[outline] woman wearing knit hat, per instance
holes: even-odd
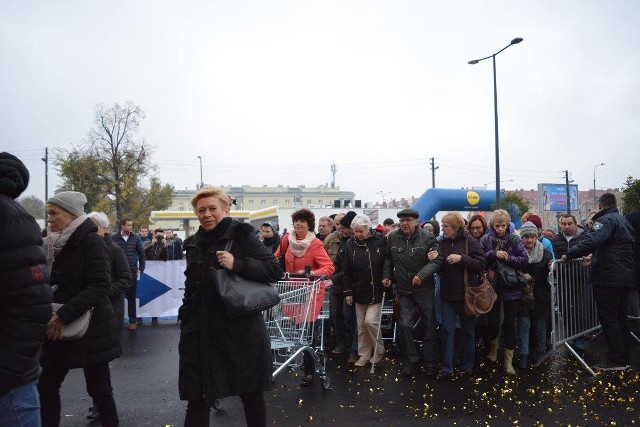
[[[534,304],[533,308],[521,306],[518,315],[518,345],[520,358],[518,364],[519,368],[524,369],[528,368],[529,362],[529,341],[531,326],[531,317],[533,317],[533,326],[536,349],[536,356],[534,361],[540,359],[546,351],[547,328],[551,307],[551,290],[548,281],[549,269],[552,258],[551,253],[543,247],[538,238],[538,227],[533,223],[529,221],[524,223],[520,229],[520,235],[528,255],[528,263],[523,269],[526,278],[533,288]]]
[[[109,362],[121,355],[117,332],[116,320],[108,295],[111,286],[110,263],[107,248],[102,238],[96,234],[97,226],[84,212],[84,206],[87,200],[83,193],[72,191],[62,191],[48,199],[46,204],[48,231],[44,246],[48,264],[51,270],[51,284],[54,291],[54,302],[63,304],[52,316],[48,324],[47,339],[43,347],[41,362],[43,369],[38,387],[41,401],[42,426],[57,426],[60,422],[61,403],[59,394],[62,382],[70,369],[83,368],[89,394],[93,399],[100,414],[100,421],[103,426],[116,426],[119,422],[110,379]],[[82,338],[75,340],[61,340],[65,327],[89,310],[93,310],[88,330]]]

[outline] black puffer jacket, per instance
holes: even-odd
[[[39,377],[38,355],[46,334],[47,324],[51,317],[51,292],[48,283],[48,271],[42,245],[42,239],[39,226],[31,215],[27,213],[21,205],[6,195],[0,194],[0,260],[0,330],[0,397],[12,388],[32,382]]]
[[[634,265],[634,230],[627,220],[618,212],[617,208],[613,207],[598,212],[593,218],[593,227],[578,244],[569,249],[566,257],[571,259],[593,254],[591,265],[591,281],[593,286],[624,288],[631,288],[636,287]]]
[[[356,303],[363,304],[376,304],[382,301],[383,286],[382,285],[382,276],[384,264],[384,256],[386,243],[386,239],[380,232],[373,232],[371,236],[365,241],[358,241],[353,237],[348,240],[345,245],[345,251],[343,266],[343,283],[345,296],[353,296]]]
[[[284,275],[277,259],[256,237],[251,226],[226,218],[209,233],[202,229],[184,241],[187,263],[184,300],[179,312],[181,327],[179,350],[179,392],[181,400],[197,400],[204,399],[208,401],[226,396],[265,391],[271,387],[272,360],[269,336],[261,313],[233,319],[227,317],[210,275],[210,267],[220,268],[214,252],[223,250],[229,239],[234,239],[230,251],[234,257],[233,272],[241,277],[266,283],[275,282]]]
[[[89,327],[84,337],[75,341],[55,341],[47,340],[44,345],[41,360],[42,366],[55,365],[61,367],[76,368],[90,366],[110,361],[120,356],[121,352],[116,321],[108,295],[110,288],[110,262],[106,245],[104,239],[96,234],[97,227],[91,219],[87,218],[73,233],[51,267],[51,285],[59,285],[54,294],[54,302],[65,304],[56,312],[65,325],[81,316],[85,312],[94,307]]]

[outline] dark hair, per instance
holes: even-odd
[[[396,222],[394,220],[390,218],[386,218],[383,222],[383,225],[392,225]]]
[[[558,224],[560,224],[561,220],[564,218],[571,218],[576,225],[577,223],[576,217],[572,214],[568,214],[566,213],[561,215],[560,216],[558,219]]]
[[[599,198],[599,204],[602,209],[610,208],[618,206],[617,205],[617,201],[615,195],[612,193],[603,193]]]
[[[134,221],[130,218],[124,218],[120,220],[119,225],[121,226],[126,225],[127,222],[132,222]]]
[[[295,221],[301,220],[306,221],[308,225],[310,231],[314,231],[315,227],[315,217],[314,213],[310,210],[305,208],[302,208],[292,214],[292,222],[297,222]]]
[[[157,228],[153,230],[153,232],[154,234],[160,232],[164,233],[164,230],[161,228]]]
[[[467,228],[469,229],[471,224],[476,221],[480,221],[482,225],[482,234],[484,235],[486,232],[488,227],[487,224],[485,217],[477,214],[475,214],[470,217],[467,224]]]

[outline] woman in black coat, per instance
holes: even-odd
[[[355,362],[355,366],[364,366],[368,363],[378,363],[382,360],[385,350],[380,334],[380,324],[383,301],[383,291],[382,280],[386,239],[381,233],[371,231],[371,219],[366,215],[356,215],[350,224],[355,235],[347,241],[345,245],[343,269],[343,279],[345,300],[348,305],[355,305],[357,324],[358,351],[359,359]]]
[[[64,304],[51,316],[41,358],[42,372],[38,388],[40,393],[42,422],[43,427],[59,426],[61,406],[59,390],[68,370],[75,368],[83,368],[89,394],[97,405],[103,426],[116,426],[119,422],[110,379],[109,362],[121,355],[114,313],[108,297],[110,286],[110,263],[104,239],[96,234],[97,226],[82,210],[87,198],[82,193],[68,191],[57,193],[46,202],[48,231],[45,243],[45,251],[51,270],[51,284],[54,291],[54,302]],[[82,338],[75,340],[60,340],[65,327],[88,310],[93,310],[88,330]]]
[[[207,185],[197,192],[192,201],[195,212],[201,225],[198,232],[184,241],[187,263],[184,300],[179,312],[181,327],[179,350],[179,387],[180,399],[189,401],[184,426],[208,426],[210,409],[214,400],[227,396],[239,395],[243,403],[247,426],[266,426],[266,407],[263,392],[270,389],[272,374],[272,359],[269,338],[262,314],[254,314],[232,319],[227,316],[212,279],[210,268],[224,268],[244,278],[265,283],[275,282],[281,278],[283,273],[277,260],[255,235],[253,227],[233,220],[229,217],[232,201],[223,190]],[[232,244],[228,251],[224,248],[230,240]]]
[[[466,315],[464,307],[465,285],[476,286],[480,285],[480,277],[485,267],[485,259],[483,251],[478,240],[471,236],[465,228],[464,220],[458,212],[451,212],[444,215],[442,219],[443,238],[439,244],[444,258],[440,273],[440,292],[442,312],[442,361],[441,372],[444,377],[452,376],[453,372],[454,344],[454,338],[456,315],[460,320],[462,335],[462,346],[461,374],[469,373],[475,366],[475,317]]]

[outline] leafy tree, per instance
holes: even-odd
[[[640,180],[634,178],[630,176],[628,176],[623,186],[623,202],[622,209],[624,213],[629,213],[634,211],[640,209]]]
[[[91,128],[86,139],[69,152],[58,152],[53,162],[58,168],[63,181],[62,188],[84,192],[88,198],[87,209],[102,210],[115,220],[130,216],[137,223],[147,224],[151,210],[163,210],[170,206],[174,190],[170,184],[162,185],[153,174],[155,166],[150,163],[151,148],[145,140],[137,137],[141,120],[145,117],[143,109],[128,101],[125,105],[114,104],[110,109],[101,104],[95,105],[95,126]]]
[[[36,219],[44,219],[45,203],[37,197],[32,195],[33,196],[27,196],[22,198],[18,200],[21,205]]]
[[[515,192],[506,192],[504,196],[500,198],[501,206],[504,209],[509,213],[512,218],[516,218],[520,217],[523,213],[529,211],[531,207],[530,202],[526,199],[522,197]],[[496,206],[495,203],[490,207],[495,210]]]

